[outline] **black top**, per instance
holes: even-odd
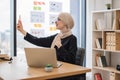
[[[76,38],[73,34],[65,38],[61,39],[62,46],[59,48],[58,49],[56,45],[55,47],[57,55],[57,59],[60,61],[67,62],[74,64],[75,64],[75,59],[77,48],[77,39]],[[51,47],[51,45],[54,39],[57,34],[50,36],[42,38],[38,38],[34,36],[30,35],[32,34],[27,33],[25,37],[23,38],[33,44],[34,44],[38,46],[47,47]]]

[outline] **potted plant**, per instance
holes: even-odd
[[[54,69],[53,68],[52,64],[46,64],[45,67],[45,71],[50,72]]]
[[[105,4],[107,8],[107,9],[111,9],[111,4],[109,3],[107,4]]]

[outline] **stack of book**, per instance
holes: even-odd
[[[120,33],[114,32],[106,32],[106,50],[120,50]]]

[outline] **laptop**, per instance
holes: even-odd
[[[54,68],[55,67],[58,67],[62,65],[61,63],[57,61],[56,52],[57,51],[53,48],[54,49],[50,48],[24,48],[27,62],[28,66],[33,67],[45,67],[46,64],[52,64]]]

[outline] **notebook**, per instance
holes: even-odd
[[[50,48],[24,48],[27,62],[28,66],[33,67],[45,67],[46,64],[52,64],[54,68],[55,67],[58,67],[62,65],[61,63],[57,61],[56,52],[57,51],[53,48],[54,49]]]

